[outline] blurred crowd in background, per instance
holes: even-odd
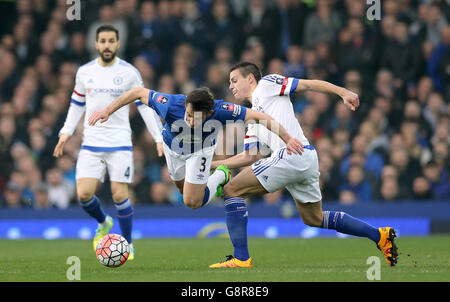
[[[235,102],[228,88],[229,67],[240,61],[253,61],[267,74],[274,73],[293,77],[325,80],[352,90],[360,96],[361,107],[352,113],[334,96],[312,92],[291,96],[296,114],[306,136],[318,151],[323,202],[336,201],[345,204],[372,202],[396,202],[400,200],[450,200],[449,166],[450,124],[450,0],[381,0],[381,20],[368,20],[366,1],[358,0],[150,0],[81,1],[81,20],[68,21],[66,0],[17,0],[10,10],[1,10],[0,48],[0,207],[61,208],[76,205],[75,182],[75,164],[82,137],[82,124],[68,142],[63,156],[55,160],[52,154],[67,113],[77,68],[98,55],[94,46],[96,28],[101,24],[113,24],[119,31],[121,45],[118,56],[134,65],[140,72],[146,87],[165,93],[187,93],[199,86],[209,86],[217,98]],[[158,158],[155,143],[135,107],[131,107],[135,165],[134,183],[130,187],[130,199],[136,204],[167,204],[182,205],[182,197],[171,182],[164,158]],[[247,201],[253,203],[277,204],[292,199],[284,190]],[[105,202],[111,201],[108,180],[99,189],[98,195]]]

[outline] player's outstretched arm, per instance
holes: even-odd
[[[120,96],[112,103],[103,110],[96,111],[89,117],[88,122],[90,126],[95,125],[96,122],[100,120],[101,124],[107,121],[110,115],[122,107],[133,102],[138,99],[144,104],[148,105],[148,99],[150,90],[143,87],[136,87],[126,92]]]
[[[266,127],[271,131],[279,136],[286,144],[286,150],[288,154],[294,153],[295,154],[303,154],[303,146],[301,142],[297,139],[290,136],[286,129],[282,126],[274,119],[270,116],[262,112],[256,110],[246,109],[246,115],[244,121],[250,123],[254,122],[262,124]]]
[[[262,154],[258,152],[257,147],[252,148],[241,153],[228,158],[223,160],[220,160],[212,161],[211,165],[211,169],[215,169],[219,166],[221,165],[225,165],[229,168],[233,169],[234,168],[239,168],[251,165],[252,164],[262,158],[264,158]]]
[[[163,139],[161,132],[163,127],[158,114],[154,110],[147,106],[139,105],[137,107],[138,110],[143,119],[148,131],[149,131],[156,143],[156,147],[159,158],[160,157],[164,156]]]
[[[354,111],[358,108],[360,103],[359,98],[357,94],[347,89],[340,87],[328,82],[320,80],[306,80],[300,79],[295,90],[297,92],[301,92],[307,90],[311,90],[324,93],[328,93],[335,94],[341,97],[344,103],[350,110]]]

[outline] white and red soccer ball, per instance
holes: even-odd
[[[100,263],[108,267],[113,268],[118,267],[124,264],[128,258],[130,251],[130,247],[127,241],[123,236],[116,234],[107,234],[100,239],[96,247],[96,256]]]

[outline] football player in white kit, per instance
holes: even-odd
[[[78,68],[76,76],[75,85],[68,113],[63,127],[59,132],[60,137],[53,154],[56,158],[62,155],[65,143],[74,132],[81,117],[85,113],[82,143],[76,165],[77,196],[80,204],[85,211],[99,223],[93,242],[94,251],[100,238],[109,233],[113,223],[112,217],[106,214],[102,209],[100,200],[95,194],[99,181],[103,181],[107,170],[110,179],[112,196],[117,212],[117,216],[122,234],[130,244],[130,254],[128,259],[134,259],[134,249],[131,236],[132,228],[133,207],[128,197],[128,184],[132,183],[134,170],[131,133],[129,118],[129,106],[123,107],[111,116],[108,122],[92,126],[87,123],[88,116],[96,110],[106,107],[123,93],[135,87],[142,87],[143,83],[139,71],[130,64],[115,55],[120,45],[118,30],[111,26],[105,24],[97,29],[95,45],[100,57]],[[136,102],[138,109],[148,129],[157,143],[158,155],[163,156],[161,125],[160,121],[153,109]]]
[[[223,187],[223,196],[225,200],[226,218],[227,226],[234,249],[234,255],[227,256],[225,261],[211,265],[210,268],[231,267],[252,267],[252,260],[249,255],[247,245],[247,231],[248,211],[243,197],[260,195],[286,188],[293,198],[304,223],[310,226],[337,230],[338,232],[372,239],[383,253],[389,265],[394,266],[397,261],[398,251],[394,243],[395,231],[392,227],[376,228],[343,212],[323,211],[319,183],[319,172],[317,152],[304,135],[293,109],[289,94],[309,90],[339,95],[350,110],[355,111],[359,105],[359,99],[356,94],[346,89],[324,81],[299,79],[272,74],[262,77],[259,68],[253,63],[243,62],[232,67],[230,74],[230,89],[237,100],[249,100],[252,104],[252,108],[269,114],[287,130],[291,136],[297,138],[303,145],[303,154],[286,154],[283,142],[261,125],[249,125],[244,144],[244,152],[224,160],[212,162],[211,169],[223,164],[230,168],[247,167]],[[262,159],[258,151],[260,142],[266,145],[272,150],[271,156]]]

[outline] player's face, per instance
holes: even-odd
[[[112,61],[115,57],[117,52],[117,50],[120,46],[120,41],[117,40],[117,37],[115,32],[111,31],[112,32],[100,32],[98,36],[98,39],[95,44],[96,48],[100,55],[102,60],[106,63],[108,63]]]
[[[230,73],[230,83],[229,88],[232,92],[235,98],[240,101],[247,99],[249,99],[251,95],[250,92],[250,84],[249,80],[250,74],[246,77],[244,77],[238,69],[234,70]]]
[[[187,104],[186,107],[185,122],[192,128],[197,127],[202,125],[210,114],[204,112],[198,111],[194,112],[193,107],[192,109],[192,104]]]

